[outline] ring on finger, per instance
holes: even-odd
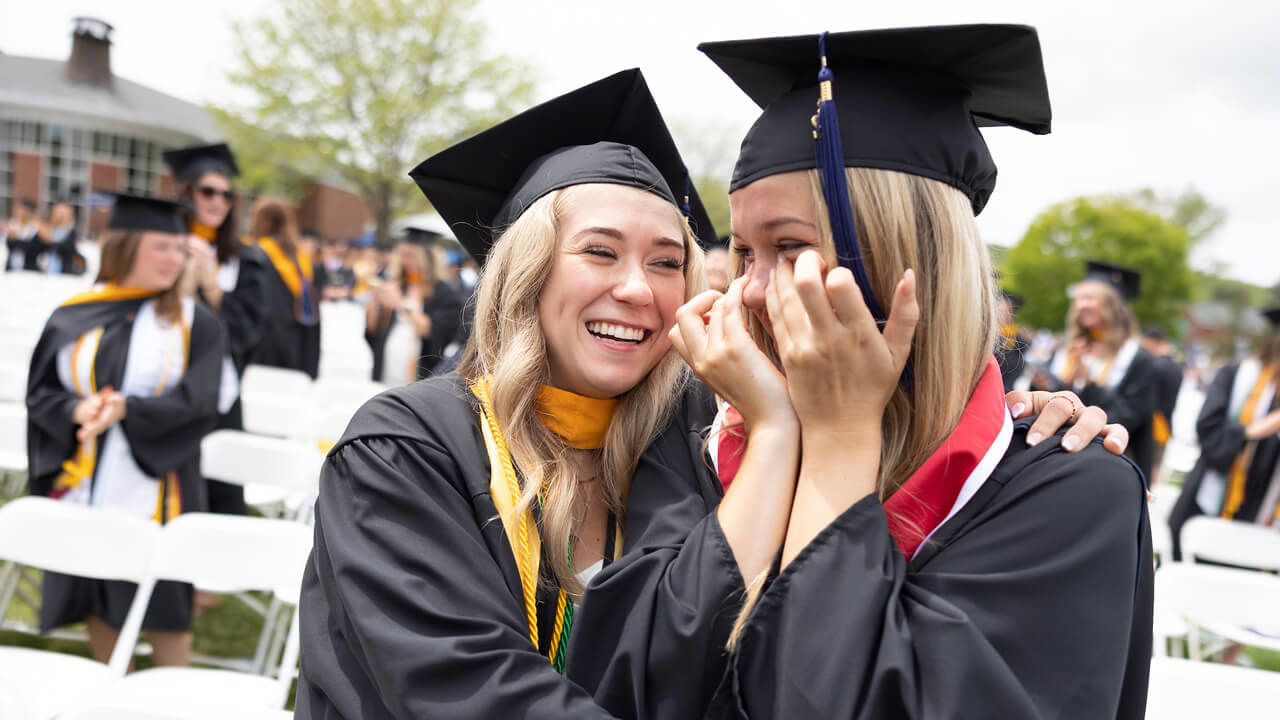
[[[1077,421],[1084,408],[1083,404],[1071,394],[1065,392],[1053,393],[1048,402],[1060,399],[1070,403],[1072,410],[1068,421],[1073,423]]]

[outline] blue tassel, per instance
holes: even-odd
[[[840,129],[832,88],[834,75],[827,63],[825,49],[826,31],[819,36],[821,66],[818,76],[820,94],[816,113],[812,120],[814,128],[814,151],[816,167],[819,174],[835,247],[840,264],[851,271],[861,291],[865,303],[879,326],[883,327],[888,318],[874,294],[860,252],[849,197]],[[903,372],[903,381],[909,388],[911,373],[909,361]]]
[[[682,198],[680,204],[680,209],[685,217],[689,218],[691,214],[690,200],[691,192],[691,182],[687,167],[684,172],[684,186]]]

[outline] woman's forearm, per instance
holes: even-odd
[[[877,429],[873,432],[832,435],[805,435],[803,442],[804,452],[782,552],[782,567],[786,567],[814,537],[855,503],[875,491],[880,460],[881,438]]]
[[[732,551],[742,577],[748,583],[771,566],[782,544],[794,495],[796,474],[800,457],[798,426],[772,425],[762,424],[752,428],[742,462],[727,493],[717,509],[718,520]]]

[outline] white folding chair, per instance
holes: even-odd
[[[312,544],[312,531],[305,525],[283,520],[198,513],[182,514],[163,527],[152,565],[156,578],[186,582],[221,593],[261,590],[273,591],[278,602],[296,607],[300,592],[301,578]],[[299,652],[296,612],[288,630],[288,640],[276,675],[210,669],[164,667],[134,672],[105,690],[94,701],[95,705],[161,713],[173,708],[183,708],[183,714],[220,714],[224,717],[241,717],[243,713],[284,708]]]
[[[1280,532],[1245,522],[1207,516],[1199,516],[1188,519],[1181,531],[1182,555],[1192,561],[1207,561],[1274,571],[1280,570]]]
[[[10,471],[25,472],[27,467],[26,426],[28,421],[25,404],[2,402],[0,406],[0,471]]]
[[[1190,626],[1188,637],[1189,655],[1193,659],[1199,660],[1202,654],[1199,635],[1202,629],[1229,642],[1280,651],[1280,578],[1265,572],[1187,563],[1169,563],[1160,567],[1155,574],[1155,614],[1159,616],[1167,613],[1182,619]]]
[[[247,366],[241,380],[240,386],[242,395],[259,393],[303,396],[309,393],[313,380],[305,373],[297,370],[252,364]]]
[[[1274,706],[1280,695],[1280,673],[1191,660],[1158,657],[1152,659],[1147,703],[1146,716],[1152,720],[1203,720],[1207,718],[1256,718],[1274,716]]]
[[[282,506],[286,511],[295,514],[299,509],[307,507],[317,493],[319,476],[325,456],[313,442],[261,436],[253,433],[230,430],[220,430],[207,435],[201,443],[201,472],[205,477],[245,487],[246,503],[258,507]],[[301,417],[297,422],[306,425]]]
[[[0,684],[8,694],[16,695],[34,717],[49,717],[74,702],[100,692],[126,673],[154,584],[149,567],[161,529],[149,520],[105,509],[90,508],[40,497],[23,497],[0,507],[0,556],[12,562],[5,572],[18,572],[17,564],[94,579],[131,581],[139,584],[108,666],[77,656],[26,648],[0,647]]]
[[[21,403],[25,403],[27,379],[27,367],[25,363],[30,361],[30,351],[20,359],[14,356],[0,356],[0,401]]]

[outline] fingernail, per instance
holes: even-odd
[[[1027,446],[1034,446],[1043,440],[1043,435],[1038,432],[1033,432],[1027,436]]]
[[[1026,409],[1026,405],[1023,403],[1016,403],[1011,410],[1012,415],[1014,418],[1018,418],[1022,416]]]
[[[1080,445],[1080,441],[1079,437],[1072,435],[1067,435],[1062,441],[1062,446],[1066,451],[1070,452],[1076,449]]]

